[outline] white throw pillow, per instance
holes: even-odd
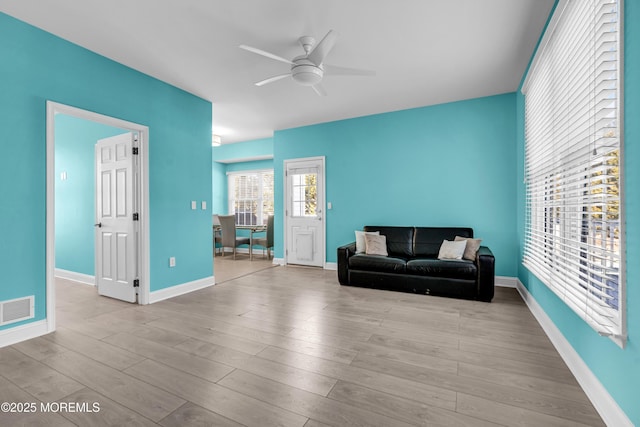
[[[363,253],[367,252],[366,251],[365,234],[379,235],[379,231],[372,232],[368,232],[356,230],[355,232],[356,240],[356,254]]]
[[[377,255],[388,256],[386,244],[386,236],[382,235],[370,234],[365,234],[366,250],[366,255]]]
[[[467,238],[459,236],[455,236],[455,241],[465,240],[467,243],[463,256],[463,258],[468,260],[475,261],[477,252],[478,252],[482,240],[480,239]]]
[[[444,240],[442,244],[439,252],[438,259],[445,260],[461,260],[463,256],[466,246],[467,240],[456,241],[452,241]]]

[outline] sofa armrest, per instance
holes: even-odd
[[[356,248],[356,243],[352,241],[352,243],[338,247],[337,252],[338,276],[339,281],[341,285],[349,285],[348,270],[348,262],[350,257],[355,254]]]
[[[476,257],[476,265],[478,269],[478,299],[482,301],[489,302],[491,301],[494,295],[495,277],[495,259],[493,254],[489,248],[485,246],[481,246],[478,251]]]

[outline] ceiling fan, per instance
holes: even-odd
[[[240,48],[265,57],[289,64],[291,67],[289,73],[274,76],[255,83],[256,86],[261,86],[289,77],[299,84],[305,86],[311,86],[316,93],[321,96],[327,95],[321,84],[324,75],[342,75],[371,76],[375,75],[375,71],[359,69],[335,66],[324,63],[325,58],[334,46],[338,37],[338,33],[331,29],[317,45],[315,38],[308,36],[300,37],[298,41],[304,50],[306,54],[297,56],[291,60],[257,48],[245,45],[239,45]]]

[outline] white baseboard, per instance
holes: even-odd
[[[23,341],[41,336],[47,334],[49,331],[48,323],[46,319],[25,324],[8,329],[0,330],[0,348],[15,344]]]
[[[332,270],[336,271],[337,269],[337,263],[333,262],[326,262],[324,268],[326,270]]]
[[[69,280],[89,285],[95,286],[95,276],[85,274],[71,271],[62,269],[56,268],[54,273],[56,277],[58,277]]]
[[[240,247],[236,248],[236,253],[250,254],[249,253],[249,248],[243,247]],[[233,249],[228,247],[224,250],[225,254],[233,254]],[[263,250],[264,249],[260,248],[254,247],[253,252],[256,253],[259,251],[261,255]],[[217,248],[218,252],[221,248]],[[265,252],[266,254],[266,249]]]
[[[253,256],[263,257],[263,249],[259,247],[254,247],[253,252]],[[249,254],[249,249],[247,248],[240,247],[236,249],[236,254]],[[226,254],[223,256],[229,256],[229,255],[233,256],[233,248],[225,248],[224,253]],[[215,252],[215,256],[222,256],[220,252],[218,247]],[[266,258],[266,248],[264,251],[264,258]],[[271,252],[273,256],[273,249]]]
[[[208,277],[159,290],[157,291],[150,292],[149,299],[150,304],[198,290],[215,285],[215,276],[210,276]]]
[[[236,249],[236,253],[240,253],[249,254],[249,248],[245,248],[239,247],[237,248]],[[229,253],[231,254],[233,253],[233,249],[229,248],[228,247],[226,251],[225,249],[225,253]]]
[[[326,262],[328,263],[325,263],[324,268],[326,270],[337,270],[337,263],[330,262]],[[273,258],[273,264],[282,266],[286,265],[284,258]]]
[[[514,288],[517,288],[519,282],[518,278],[514,277],[502,276],[496,276],[495,279],[495,286]]]
[[[530,310],[541,326],[557,350],[600,415],[608,426],[626,426],[633,427],[632,423],[616,402],[578,354],[542,308],[519,280],[515,279],[517,289]]]

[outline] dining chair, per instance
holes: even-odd
[[[218,249],[222,247],[222,239],[221,226],[218,214],[213,214],[212,217],[213,229],[214,239],[213,243],[214,245],[213,250],[214,248],[214,256]]]
[[[233,248],[234,260],[236,256],[236,248],[241,245],[250,245],[250,237],[237,237],[236,232],[235,215],[219,215],[218,217],[220,221],[221,226],[222,240],[221,240],[223,256],[224,256],[224,250],[227,246]]]
[[[271,259],[271,249],[274,245],[274,215],[268,215],[267,222],[266,233],[265,237],[254,238],[252,243],[254,246],[257,245],[263,246],[267,251],[268,259]]]

